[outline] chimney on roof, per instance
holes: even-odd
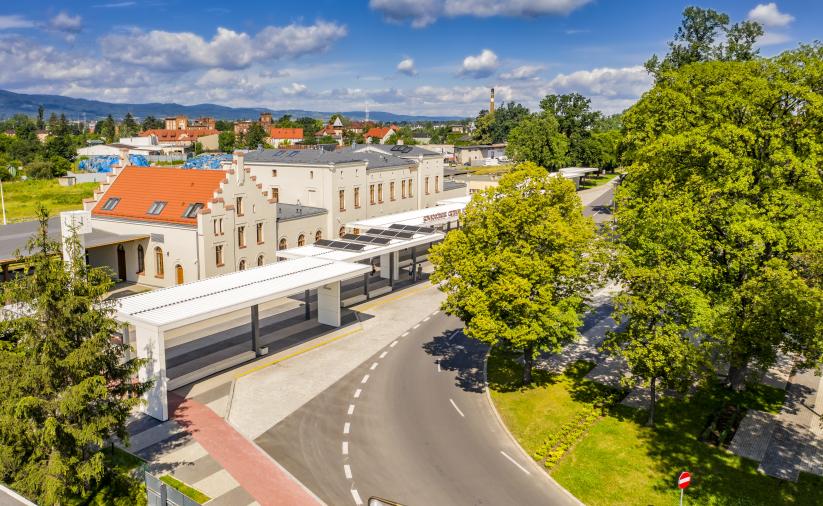
[[[235,166],[235,170],[239,172],[244,172],[244,152],[238,150],[234,152],[234,156],[233,163]]]
[[[125,147],[121,147],[119,150],[119,167],[124,168],[129,164],[129,149]]]
[[[491,88],[490,99],[490,103],[489,114],[493,114],[495,110],[494,88]]]

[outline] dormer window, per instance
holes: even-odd
[[[102,210],[109,211],[114,210],[114,209],[118,204],[120,202],[120,198],[114,197],[110,198],[109,197],[102,207]]]
[[[147,212],[147,214],[152,215],[159,215],[163,210],[168,202],[160,201],[155,201],[151,206]]]
[[[199,203],[193,203],[188,206],[183,216],[185,218],[195,218],[199,210],[203,208],[205,204]]]

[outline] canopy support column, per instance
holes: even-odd
[[[413,282],[417,282],[418,281],[417,277],[417,273],[416,246],[411,248],[411,254],[412,264],[411,277]]]
[[[369,300],[370,296],[369,291],[369,280],[370,274],[368,273],[364,273],[363,275],[364,287],[364,296],[365,294],[367,300]]]
[[[153,380],[153,385],[144,396],[146,403],[142,408],[145,413],[161,421],[165,421],[169,419],[168,407],[165,350],[165,345],[163,332],[157,328],[151,326],[135,325],[136,351],[138,357],[147,361],[139,370],[138,376],[141,381]]]
[[[318,322],[322,324],[338,327],[341,325],[341,283],[338,281],[317,288],[318,300]]]
[[[311,318],[310,295],[310,290],[305,290],[304,295],[305,316],[305,320],[309,320]]]
[[[251,332],[252,350],[255,354],[255,356],[260,356],[260,336],[259,313],[259,306],[254,304],[251,308]]]

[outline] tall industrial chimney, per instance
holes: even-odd
[[[495,110],[494,88],[491,88],[490,101],[489,114],[493,114]]]

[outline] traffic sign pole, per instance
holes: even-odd
[[[684,491],[690,484],[691,478],[689,472],[685,471],[679,475],[678,480],[678,486],[681,490],[680,501],[680,506],[683,506],[683,501]]]
[[[686,489],[681,488],[680,505],[681,506],[683,505],[683,501],[684,491]]]

